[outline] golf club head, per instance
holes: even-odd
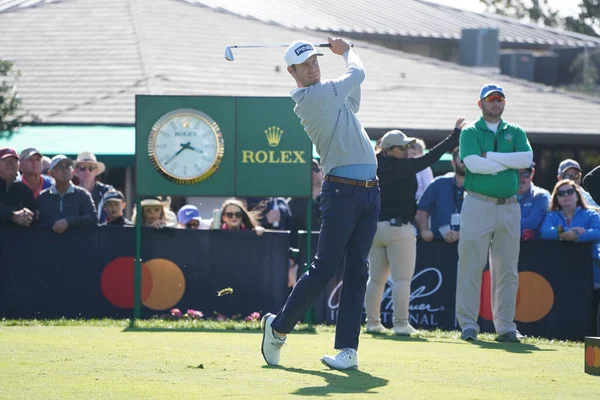
[[[228,46],[226,46],[225,49],[225,59],[228,61],[234,61],[234,57],[231,48]]]

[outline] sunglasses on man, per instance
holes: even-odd
[[[532,172],[530,171],[522,171],[524,172],[520,172],[519,175],[524,178],[529,178],[531,176]]]
[[[577,173],[573,174],[564,174],[560,177],[562,177],[562,179],[576,180],[580,178],[581,176],[581,174],[580,173]]]
[[[484,98],[484,101],[490,103],[494,102],[498,102],[500,103],[505,102],[505,97],[500,95],[491,95]]]
[[[557,194],[559,197],[563,197],[573,195],[576,191],[576,189],[575,188],[571,188],[569,189],[563,190],[559,190],[558,189]]]
[[[66,162],[62,162],[58,164],[53,168],[57,169],[66,170],[70,170],[72,168],[71,164],[70,164]]]
[[[86,169],[92,172],[96,170],[96,166],[78,166],[77,169],[82,172],[86,170]]]
[[[241,212],[227,212],[223,214],[228,218],[231,219],[234,217],[238,219],[241,219],[243,215],[243,213]]]
[[[199,226],[199,222],[195,220],[194,220],[192,221],[191,221],[186,224],[186,228],[191,229],[197,229]]]

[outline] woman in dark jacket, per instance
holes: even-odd
[[[415,270],[416,252],[416,237],[413,223],[417,208],[415,197],[418,187],[416,173],[434,164],[445,153],[457,146],[461,130],[465,124],[465,118],[458,118],[453,133],[433,148],[426,154],[417,158],[408,158],[408,146],[416,140],[408,137],[399,130],[388,131],[383,137],[381,144],[381,151],[377,154],[378,164],[377,175],[379,179],[381,202],[381,211],[376,233],[370,253],[369,277],[366,294],[367,333],[382,333],[386,331],[380,321],[380,308],[386,281],[391,272],[393,282],[392,297],[394,308],[394,333],[402,335],[409,335],[417,331],[410,325],[408,311],[410,292],[410,284]]]

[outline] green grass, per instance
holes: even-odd
[[[501,344],[494,342],[492,335],[480,335],[481,341],[473,344],[460,341],[457,332],[428,332],[413,338],[362,334],[359,355],[360,370],[344,372],[329,370],[318,361],[322,355],[332,353],[334,330],[330,327],[311,328],[304,325],[289,336],[288,345],[284,347],[279,368],[265,366],[261,356],[258,323],[201,321],[189,322],[149,320],[140,322],[132,329],[128,322],[107,320],[4,321],[0,322],[0,399],[123,399],[190,399],[227,397],[240,398],[296,398],[310,396],[346,398],[424,399],[447,398],[476,399],[600,399],[600,378],[584,374],[584,352],[582,343],[552,341],[531,338],[520,344]]]

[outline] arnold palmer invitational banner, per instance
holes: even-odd
[[[0,317],[9,319],[24,318],[130,318],[133,311],[133,261],[135,234],[132,228],[109,227],[68,230],[63,236],[42,228],[14,228],[0,227]],[[216,314],[246,316],[254,312],[277,312],[289,294],[287,286],[288,232],[269,232],[259,237],[253,232],[207,231],[145,228],[143,233],[142,298],[142,317],[149,317],[167,312],[172,308],[199,310],[209,318]],[[559,242],[531,241],[522,243],[519,269],[520,284],[516,312],[517,327],[523,334],[560,339],[583,340],[584,336],[591,334],[592,268],[590,245]],[[453,330],[457,329],[454,316],[457,255],[456,246],[440,242],[418,242],[417,265],[411,288],[410,321],[417,328]],[[335,323],[343,283],[340,275],[331,281],[326,290],[314,303],[316,322]],[[489,273],[484,271],[480,320],[483,330],[493,331],[490,297]],[[387,287],[382,300],[382,318],[384,325],[391,326],[392,314],[390,287]],[[233,294],[218,296],[218,291],[231,287]],[[313,234],[314,250],[319,235]]]
[[[524,335],[576,340],[581,341],[585,335],[591,334],[595,325],[592,315],[592,262],[590,245],[536,240],[521,243],[519,266],[519,287],[515,317],[519,331]],[[412,281],[409,310],[410,323],[417,328],[430,329],[459,330],[455,317],[455,304],[458,254],[456,244],[447,244],[440,241],[428,242],[418,241],[416,268]],[[340,296],[343,285],[342,276],[338,275],[327,287],[326,292],[315,304],[315,314],[318,320],[331,324],[335,323]],[[489,270],[487,266],[482,277],[482,290],[480,302],[479,324],[483,332],[494,332]],[[383,325],[391,328],[393,321],[393,306],[391,294],[392,280],[388,279],[382,300],[381,317]],[[318,235],[313,234],[313,249],[316,249]]]

